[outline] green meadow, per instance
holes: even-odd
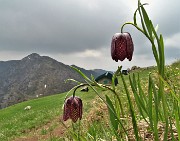
[[[113,140],[114,136],[115,136],[110,123],[109,118],[107,107],[102,100],[98,97],[94,91],[90,88],[89,92],[81,92],[79,88],[75,94],[82,99],[83,103],[83,116],[82,121],[72,125],[71,120],[64,122],[61,121],[63,110],[63,105],[65,97],[67,93],[57,94],[45,97],[35,99],[27,101],[8,107],[4,109],[0,110],[0,141],[9,141],[13,140],[17,141],[26,140],[52,140],[56,141],[65,140],[74,140],[73,134],[77,133],[81,135],[81,140]],[[177,94],[180,96],[180,61],[175,61],[172,65],[166,66],[166,80]],[[143,91],[147,91],[148,87],[148,79],[149,73],[158,78],[157,71],[157,67],[149,67],[147,68],[140,68],[133,71],[130,74],[140,75],[141,83]],[[129,116],[125,114],[128,113],[128,106],[127,99],[124,88],[122,82],[119,75],[119,83],[116,87],[118,93],[121,99],[122,105],[125,115],[124,122],[130,121]],[[96,89],[104,99],[107,94],[110,98],[114,99],[113,95],[110,91],[97,88]],[[124,75],[125,80],[129,86],[128,87],[130,90],[129,80],[128,82],[129,75]],[[165,86],[165,94],[169,94],[170,92],[169,88]],[[126,124],[126,128],[130,130],[132,128],[132,124],[128,123],[130,124]],[[23,110],[27,106],[31,106],[31,110]],[[135,112],[138,117],[139,112],[135,107]],[[132,97],[132,102],[135,102],[135,100]],[[72,95],[71,91],[68,96]],[[148,129],[143,131],[149,132]],[[130,131],[127,133],[132,134],[132,132]],[[141,119],[139,116],[139,123]],[[131,90],[131,96],[133,97]],[[156,83],[156,79],[154,80]],[[147,95],[147,93],[144,94]]]

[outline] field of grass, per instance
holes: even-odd
[[[71,139],[72,134],[69,134],[68,130],[64,129],[67,127],[70,131],[71,122],[65,122],[65,126],[64,128],[60,121],[63,112],[62,107],[66,93],[63,93],[36,99],[17,104],[4,109],[0,110],[0,141],[22,140],[22,138],[25,140],[66,140]],[[96,140],[100,139],[113,140],[113,131],[111,126],[109,122],[109,117],[107,108],[105,104],[97,96],[91,88],[89,92],[83,92],[77,91],[77,95],[83,100],[83,118],[81,122],[81,126],[78,127],[79,123],[75,124],[78,128],[73,130],[75,133],[80,128],[81,135],[91,140]],[[180,62],[178,61],[170,66],[166,66],[166,72],[167,80],[172,86],[176,92],[176,93],[180,95]],[[136,70],[132,73],[138,74],[139,72],[140,76],[142,85],[142,89],[147,90],[148,81],[148,77],[149,73],[156,77],[157,73],[156,67],[150,67],[152,68],[140,69]],[[128,107],[125,92],[122,83],[121,79],[119,77],[119,83],[116,89],[121,98],[123,107],[125,113],[128,112]],[[98,89],[102,96],[109,95],[113,100],[113,95],[108,91],[102,91]],[[24,110],[24,107],[29,106],[33,107],[29,110]],[[51,134],[56,131],[59,131],[55,136]],[[128,81],[128,76],[124,76],[127,83]],[[44,138],[39,137],[43,135],[49,135]],[[64,130],[61,135],[59,130]],[[165,93],[169,92],[168,87]],[[36,138],[33,139],[34,136],[39,136]],[[129,124],[128,126],[133,126]]]
[[[9,140],[25,134],[27,134],[33,130],[35,130],[46,124],[50,122],[56,118],[60,119],[63,111],[62,108],[64,101],[64,100],[66,93],[62,93],[64,94],[58,94],[41,98],[39,98],[24,102],[14,105],[4,109],[0,110],[0,140],[3,141]],[[81,93],[80,91],[79,95],[84,101],[85,106],[86,104],[84,111],[88,106],[88,101],[92,100],[95,96],[92,92],[91,90],[88,94],[86,93]],[[29,110],[25,110],[23,109],[27,106],[33,107]],[[42,131],[43,133],[43,128]]]

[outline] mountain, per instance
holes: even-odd
[[[97,73],[99,77],[99,74],[103,74],[107,72],[106,70],[100,69],[93,69],[92,71],[96,73],[96,75]],[[113,74],[113,72],[111,71],[107,71],[109,72]]]
[[[97,72],[93,70],[87,70],[83,68],[79,67],[75,65],[70,65],[74,67],[75,67],[80,70],[87,76],[88,76],[90,79],[92,74],[94,77],[95,78],[99,76],[99,75],[103,73],[99,72]]]
[[[0,62],[0,109],[23,101],[35,98],[41,96],[45,96],[53,94],[65,92],[69,90],[75,85],[73,82],[69,82],[65,83],[65,79],[66,80],[70,78],[75,79],[79,81],[83,81],[82,77],[77,73],[69,66],[55,60],[47,56],[41,56],[38,54],[34,53],[25,57],[21,60],[1,61]],[[82,68],[81,69],[85,74],[98,76],[99,74],[98,73],[91,70],[86,70]]]

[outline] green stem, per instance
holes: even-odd
[[[99,87],[102,87],[107,89],[113,92],[117,98],[119,103],[122,114],[122,117],[124,117],[124,111],[123,110],[121,101],[118,95],[115,91],[116,90],[114,90],[109,87],[105,85],[100,86],[99,84]],[[84,86],[88,86],[90,84],[86,83],[83,83],[79,85],[74,88],[73,97],[75,97],[75,93],[77,89]],[[95,84],[91,84],[93,86],[97,86]]]
[[[124,118],[124,110],[123,110],[121,101],[117,93],[114,91],[114,93],[116,96],[118,100],[120,108],[122,113],[122,117]]]
[[[83,83],[79,85],[78,85],[74,88],[73,95],[73,97],[75,97],[75,93],[77,89],[81,87],[89,85],[87,83]]]
[[[79,119],[79,123],[78,136],[78,140],[81,141],[80,138],[80,131],[81,121]]]
[[[121,121],[116,115],[112,109],[109,105],[102,97],[103,96],[99,96],[101,95],[97,92],[97,90],[93,88],[93,87],[89,82],[85,80],[87,83],[88,85],[89,83],[89,85],[94,91],[98,96],[108,107],[114,115],[119,123],[120,123],[121,126],[124,131],[125,134],[128,135],[126,130]],[[112,88],[111,90],[113,91]]]
[[[149,36],[149,35],[144,32],[143,29],[142,29],[135,24],[131,22],[127,22],[123,24],[121,28],[121,33],[123,33],[123,29],[125,25],[132,25],[138,30],[146,36],[151,43],[152,44],[152,48],[155,60],[156,60],[157,66],[160,71],[159,66],[159,59],[155,46],[154,42]]]
[[[139,138],[138,131],[137,123],[134,110],[130,96],[129,90],[128,89],[124,78],[121,72],[120,75],[124,86],[124,90],[125,89],[128,101],[129,108],[132,119],[132,122],[134,131],[135,137],[137,141],[142,140]]]
[[[131,22],[127,22],[123,24],[121,28],[121,33],[123,33],[123,29],[125,25],[134,25],[132,26],[136,27],[137,31],[138,30],[146,36],[153,45],[154,45],[154,43],[150,37],[139,27],[133,23]]]
[[[159,90],[159,94],[161,95],[162,101],[162,105],[164,114],[164,118],[166,125],[165,129],[164,140],[167,140],[168,132],[168,125],[169,127],[168,118],[168,111],[167,107],[166,98],[164,94],[164,85],[163,81],[161,81],[160,77],[159,79],[159,85],[160,83]]]

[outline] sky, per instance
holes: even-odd
[[[151,50],[151,46],[148,40],[138,31],[132,26],[128,25],[124,28],[124,32],[128,32],[131,34],[134,44],[134,51],[132,61],[126,59],[122,62],[120,61],[116,62],[111,59],[111,40],[113,35],[119,32],[122,25],[126,22],[132,22],[134,12],[137,7],[137,0],[0,0],[0,61],[15,60],[19,60],[32,53],[37,53],[43,56],[48,56],[57,60],[65,64],[71,65],[73,64],[86,69],[103,69],[113,71],[117,70],[117,67],[122,65],[124,69],[134,66],[144,67],[151,66],[156,64]],[[145,7],[154,25],[158,25],[158,33],[162,34],[164,38],[166,60],[166,64],[170,64],[180,58],[180,44],[177,43],[180,39],[180,12],[179,10],[180,0],[142,0],[141,3],[149,3]]]

